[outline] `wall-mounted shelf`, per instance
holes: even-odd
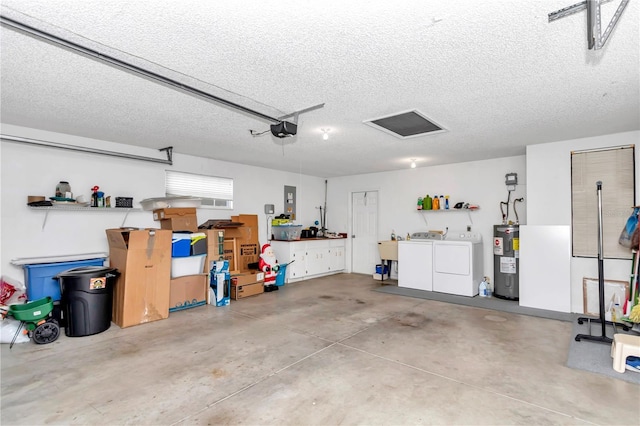
[[[469,219],[470,224],[474,224],[473,223],[470,212],[476,211],[479,209],[446,209],[430,210],[426,210],[422,209],[424,210],[415,210],[419,213],[423,213],[422,216],[423,220],[425,221],[425,226],[426,224],[428,227],[428,222],[425,214],[424,213],[432,213],[436,214],[441,213],[457,213],[466,212]]]
[[[27,206],[32,210],[45,211],[45,216],[43,221],[42,228],[44,231],[48,216],[51,211],[91,212],[114,213],[124,213],[125,215],[122,222],[121,227],[124,227],[124,224],[130,212],[138,212],[143,210],[139,208],[106,208],[82,206],[68,205],[55,205],[53,206]]]

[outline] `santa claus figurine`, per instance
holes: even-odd
[[[261,253],[259,261],[259,270],[265,273],[264,282],[264,291],[267,292],[278,290],[278,286],[274,283],[276,282],[276,277],[279,267],[274,251],[270,244],[264,244],[261,249]]]

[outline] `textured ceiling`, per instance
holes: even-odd
[[[323,103],[325,107],[299,115],[297,136],[280,140],[269,133],[254,137],[249,131],[266,132],[271,122],[176,90],[6,27],[1,27],[1,122],[151,148],[174,147],[174,152],[324,177],[330,177],[395,170],[408,167],[414,157],[419,167],[525,154],[526,145],[640,129],[639,56],[640,1],[631,0],[606,45],[600,50],[587,50],[585,11],[548,23],[548,13],[573,4],[576,0],[554,0],[521,2],[490,0],[370,1],[282,1],[244,0],[225,2],[158,0],[2,0],[2,15],[109,54],[274,118]],[[404,140],[367,126],[362,121],[416,108],[448,131]],[[602,4],[603,28],[607,24],[620,1]],[[322,129],[329,129],[330,140],[322,140]]]

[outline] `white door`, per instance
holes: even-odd
[[[379,258],[377,228],[378,198],[378,191],[367,191],[365,192],[356,192],[352,193],[352,251],[352,272],[357,273],[371,274],[375,273],[375,267]]]

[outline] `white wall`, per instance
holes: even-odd
[[[468,224],[474,230],[482,233],[483,241],[484,275],[493,277],[493,254],[492,247],[493,225],[501,223],[500,201],[507,201],[508,192],[505,182],[505,174],[514,172],[518,174],[518,185],[511,195],[511,200],[525,196],[525,202],[518,204],[518,215],[520,223],[526,223],[526,206],[528,201],[525,195],[527,186],[526,177],[525,156],[511,157],[439,166],[410,169],[400,171],[360,175],[330,179],[328,183],[327,226],[331,231],[349,232],[351,228],[351,217],[350,204],[352,192],[377,190],[379,194],[379,213],[378,222],[379,240],[388,240],[393,229],[400,236],[405,237],[407,233],[430,230],[465,230]],[[479,205],[480,209],[474,212],[429,213],[416,211],[417,199],[426,195],[450,195],[451,206],[460,201]],[[351,264],[350,240],[347,240],[347,262],[349,269]],[[511,203],[509,219],[515,222],[516,218]]]
[[[351,192],[379,190],[379,240],[388,240],[393,229],[399,235],[433,229],[461,230],[469,226],[483,235],[484,275],[493,277],[493,256],[492,247],[493,225],[501,222],[500,201],[506,201],[508,193],[504,181],[505,173],[518,173],[519,183],[511,199],[525,197],[518,210],[520,224],[534,225],[571,225],[570,188],[570,151],[633,144],[640,140],[640,132],[636,131],[546,144],[532,145],[527,148],[527,155],[472,162],[328,179],[327,190],[327,226],[330,231],[351,233]],[[121,226],[124,213],[74,212],[50,212],[45,229],[41,229],[45,213],[26,208],[26,196],[31,195],[51,196],[58,181],[69,180],[75,194],[89,195],[91,186],[98,185],[110,196],[134,196],[134,202],[164,195],[164,171],[168,166],[131,160],[2,142],[0,156],[2,180],[0,195],[2,218],[0,230],[2,236],[0,272],[22,280],[22,270],[10,264],[11,258],[108,251],[104,229]],[[263,204],[276,204],[276,215],[283,211],[283,186],[290,185],[297,187],[298,223],[307,226],[319,219],[318,206],[324,205],[325,179],[202,158],[175,154],[173,169],[234,178],[235,206],[234,211],[198,209],[199,223],[214,218],[226,218],[238,214],[258,214],[260,221],[260,240],[266,241],[266,218],[263,212]],[[161,158],[162,154],[152,150],[7,125],[3,125],[1,133]],[[567,258],[571,266],[571,312],[582,312],[582,277],[597,277],[597,262],[592,259]],[[481,206],[477,212],[421,213],[416,211],[417,198],[426,195],[448,194],[452,205],[460,200]],[[629,280],[630,260],[606,260],[605,279]],[[157,227],[149,212],[130,213],[124,226]],[[347,269],[351,269],[351,245],[347,239]],[[636,186],[640,188],[640,174],[636,172]],[[512,209],[509,218],[516,221]],[[640,155],[636,148],[636,164]]]
[[[612,147],[633,144],[640,142],[640,132],[636,131],[543,144],[528,146],[526,156],[528,185],[527,190],[527,216],[529,225],[571,225],[571,171],[570,158],[572,151]],[[598,278],[598,259],[574,258],[568,255],[566,260],[571,266],[571,311],[583,313],[583,295],[582,290],[584,277]],[[631,267],[631,260],[604,260],[604,279],[628,281]],[[637,146],[635,151],[636,173],[636,192],[640,187],[640,174],[637,170],[637,166],[640,162],[640,151]],[[631,207],[626,216],[620,217],[620,231],[632,212]]]
[[[31,210],[26,205],[28,195],[53,196],[56,184],[61,180],[69,181],[74,195],[83,194],[88,197],[93,186],[97,185],[115,200],[116,196],[134,197],[134,207],[139,207],[138,201],[148,198],[164,196],[164,170],[169,169],[234,178],[234,210],[198,209],[198,224],[210,219],[229,219],[232,214],[258,214],[259,220],[260,244],[267,241],[266,217],[263,204],[274,204],[276,215],[284,211],[284,185],[296,186],[297,195],[297,224],[308,226],[320,217],[315,207],[324,204],[325,179],[190,156],[173,154],[173,166],[3,141],[1,145],[0,163],[1,167],[1,257],[0,272],[20,281],[24,281],[22,268],[10,264],[12,258],[104,252],[109,252],[104,230],[108,228],[121,227],[125,213],[87,212],[50,212],[43,230],[44,212]],[[10,135],[82,146],[157,158],[166,158],[163,153],[153,150],[2,124],[2,133]],[[129,213],[124,226],[143,227],[159,227],[159,222],[153,221],[151,211]]]

